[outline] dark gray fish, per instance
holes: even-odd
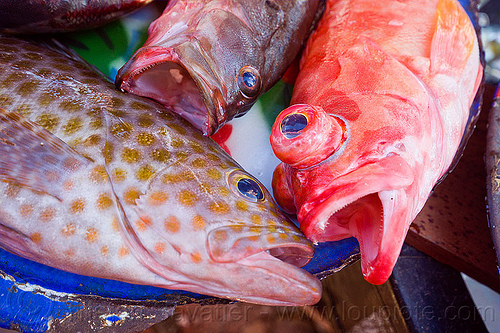
[[[20,33],[24,34],[41,33],[64,32],[86,29],[96,27],[133,11],[151,2],[153,0],[93,0],[91,1],[79,0],[3,0],[0,3],[0,32],[9,33]]]
[[[488,213],[489,222],[496,251],[498,263],[500,263],[500,83],[497,88],[489,115],[488,126],[486,151],[486,155],[485,159],[487,175],[488,178],[486,182],[487,193]]]
[[[116,86],[131,93],[154,99],[168,106],[188,120],[207,135],[211,135],[227,121],[247,112],[260,95],[272,87],[280,78],[299,52],[324,6],[324,2],[320,0],[299,1],[279,0],[223,0],[197,1],[179,0],[170,2],[161,17],[152,23],[149,29],[149,38],[119,72],[116,81]]]
[[[149,285],[265,304],[313,304],[321,298],[321,284],[314,276],[299,268],[313,257],[314,247],[279,210],[266,189],[236,163],[212,140],[205,137],[185,120],[153,101],[117,91],[112,83],[83,63],[44,47],[13,38],[0,37],[0,247],[23,257],[73,273]]]

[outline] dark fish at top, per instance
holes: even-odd
[[[320,0],[298,1],[270,0],[228,0],[194,1],[170,1],[161,17],[152,23],[149,29],[149,38],[119,72],[116,81],[116,86],[131,93],[154,99],[170,107],[208,135],[215,133],[225,122],[248,111],[258,97],[277,82],[299,52],[322,10],[324,2]]]
[[[151,0],[94,0],[90,1],[76,0],[2,0],[0,3],[0,32],[9,33],[19,33],[23,34],[42,33],[65,32],[92,28],[104,24],[143,6],[153,1]]]

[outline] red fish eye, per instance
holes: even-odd
[[[271,131],[270,141],[274,153],[281,161],[295,168],[299,169],[311,167],[327,159],[341,149],[348,138],[348,130],[347,123],[339,116],[326,113],[324,109],[319,106],[313,106],[305,104],[295,104],[283,110],[278,116]]]
[[[250,66],[245,66],[240,69],[238,74],[237,81],[238,87],[244,97],[248,98],[252,98],[256,97],[259,93],[261,89],[261,78],[259,72],[254,67]]]
[[[305,114],[298,113],[293,113],[286,116],[282,121],[280,126],[281,132],[287,139],[291,139],[296,137],[300,135],[302,130],[307,127],[309,121]]]

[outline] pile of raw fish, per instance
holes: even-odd
[[[150,1],[98,1],[91,3],[32,0],[28,8],[15,0],[0,3],[0,216],[0,247],[25,258],[74,273],[271,305],[315,304],[321,298],[321,282],[302,268],[314,255],[313,243],[356,237],[360,244],[363,275],[372,283],[384,283],[392,271],[408,229],[434,187],[447,172],[463,147],[472,120],[468,114],[483,77],[476,31],[462,6],[455,0],[390,2],[361,0],[304,1],[256,0],[169,1],[162,16],[151,24],[148,39],[120,71],[114,84],[62,45],[31,39],[30,34],[78,29],[100,24]],[[271,88],[302,52],[291,105],[279,115],[271,132],[271,145],[281,163],[274,172],[273,190],[278,206],[264,186],[208,137],[233,118],[245,114],[260,96]],[[300,231],[280,209],[298,216]],[[22,20],[13,14],[23,11]]]

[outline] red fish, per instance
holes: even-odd
[[[261,95],[278,81],[299,52],[324,6],[320,0],[296,1],[272,0],[207,0],[201,1],[171,0],[161,17],[151,24],[147,41],[120,70],[116,79],[117,87],[134,94],[154,99],[174,110],[207,135],[211,135],[227,121],[234,117],[244,115]]]
[[[279,203],[286,211],[297,213],[302,231],[314,242],[333,241],[352,236],[356,237],[360,245],[362,270],[366,280],[375,284],[383,283],[391,274],[409,226],[423,206],[436,183],[447,173],[456,154],[468,123],[469,110],[482,79],[482,69],[476,32],[467,14],[456,0],[405,1],[329,0],[323,17],[307,44],[290,106],[279,115],[272,129],[271,142],[274,152],[283,161],[274,172],[273,189]]]

